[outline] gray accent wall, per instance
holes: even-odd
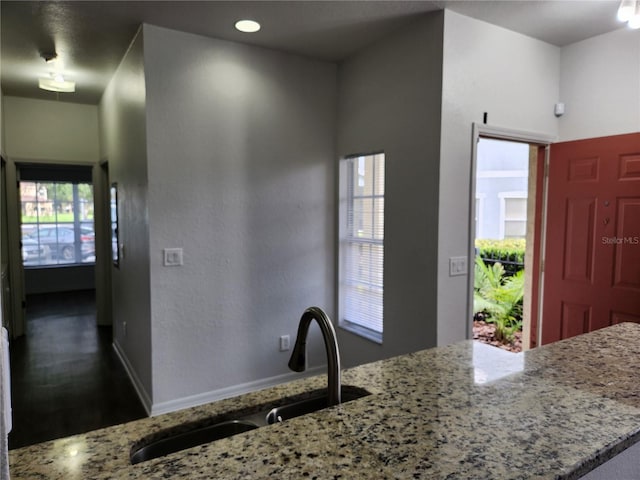
[[[384,329],[382,346],[342,329],[338,332],[343,363],[349,366],[431,347],[436,345],[437,272],[438,206],[438,184],[440,153],[440,127],[442,75],[443,12],[425,16],[412,25],[366,48],[339,66],[338,158],[354,154],[385,151],[385,241],[384,278]]]

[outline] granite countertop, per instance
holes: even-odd
[[[11,480],[30,479],[254,479],[347,478],[370,479],[576,479],[640,439],[640,324],[624,323],[517,355],[470,340],[343,370],[343,383],[366,388],[373,394],[335,407],[132,466],[129,462],[130,449],[144,437],[189,422],[203,422],[222,413],[267,403],[325,386],[326,376],[318,376],[201,406],[10,451]]]

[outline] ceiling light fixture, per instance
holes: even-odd
[[[51,77],[43,77],[39,78],[39,88],[45,90],[55,92],[61,92],[68,93],[75,92],[75,82],[65,80],[61,73]]]
[[[75,82],[71,81],[65,80],[61,71],[50,71],[48,77],[39,77],[39,88],[47,91],[68,93],[75,92]],[[56,51],[43,51],[39,54],[44,61],[53,68],[60,69],[62,66],[57,62],[58,65],[54,66],[53,64],[58,58]]]
[[[626,22],[629,27],[633,29],[640,29],[640,0],[622,0],[618,9],[617,16],[618,20],[622,22]]]
[[[259,23],[253,20],[243,19],[245,20],[240,20],[235,23],[235,28],[242,32],[249,33],[253,33],[259,31],[261,27]]]

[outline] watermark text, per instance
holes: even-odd
[[[601,241],[603,245],[640,245],[640,236],[635,236],[617,237],[602,237]]]

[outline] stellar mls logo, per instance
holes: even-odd
[[[602,245],[640,245],[640,237],[636,236],[628,236],[626,237],[602,237]]]

